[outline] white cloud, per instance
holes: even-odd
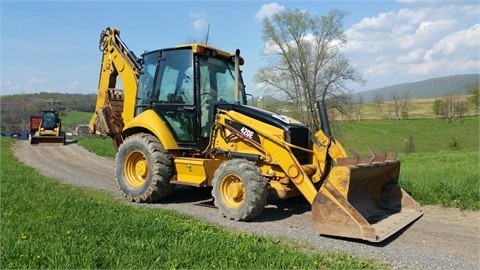
[[[32,85],[36,85],[43,84],[45,81],[41,79],[34,78],[30,78],[29,80],[28,78],[28,84]]]
[[[354,30],[359,31],[388,31],[392,28],[393,24],[392,16],[395,14],[392,12],[388,12],[386,13],[381,13],[379,14],[375,17],[368,17],[364,18],[358,23],[352,27]]]
[[[418,65],[412,67],[410,73],[427,74],[430,72],[441,71],[449,71],[458,74],[465,72],[471,73],[480,71],[480,57],[479,53],[480,45],[480,41],[478,38],[480,35],[480,24],[476,24],[467,29],[463,29],[450,34],[444,37],[424,54],[423,61]]]
[[[467,73],[478,73],[480,69],[480,27],[477,17],[470,14],[480,14],[480,6],[466,5],[456,5],[445,2],[435,5],[423,4],[419,2],[410,8],[406,8],[395,11],[380,13],[374,16],[364,18],[346,30],[348,42],[341,50],[359,70],[368,82],[362,90],[374,89],[380,87],[414,80],[418,80],[420,75],[424,79],[440,76]],[[384,85],[377,85],[381,80]]]
[[[425,50],[421,48],[417,48],[419,49],[416,49],[407,53],[407,54],[399,56],[396,58],[395,62],[401,64],[405,64],[409,63],[416,62],[422,59],[425,53]]]
[[[2,94],[7,94],[5,93],[12,94],[20,90],[20,85],[10,80],[7,80],[2,82]]]
[[[255,16],[255,20],[258,22],[260,22],[265,18],[271,17],[271,16],[284,10],[285,8],[284,6],[280,5],[277,3],[269,3],[271,4],[266,4],[262,5],[260,9],[256,12]]]
[[[480,15],[480,11],[479,7],[478,2],[468,3],[467,1],[466,4],[461,6],[460,8],[465,16],[466,17],[473,17],[478,19],[478,18]]]
[[[36,78],[30,78],[29,80],[28,78],[26,85],[23,86],[21,90],[29,91],[33,90],[37,90],[44,89],[45,80]]]
[[[367,78],[373,76],[384,76],[389,74],[389,70],[391,69],[391,62],[389,62],[387,57],[383,56],[379,56],[374,59],[372,66],[365,70],[364,74]]]
[[[193,20],[193,22],[192,24],[194,29],[196,30],[200,30],[204,28],[208,25],[206,13],[199,13],[191,12],[189,17]]]
[[[82,84],[78,81],[75,81],[71,82],[71,83],[67,85],[67,90],[78,90],[78,87]]]
[[[477,24],[469,28],[461,30],[450,34],[441,39],[432,49],[428,51],[425,57],[426,60],[431,60],[432,57],[436,55],[439,56],[449,56],[456,52],[461,53],[466,51],[470,51],[473,49],[478,50],[480,45],[480,24]]]
[[[420,22],[413,36],[417,42],[422,42],[430,40],[439,38],[442,34],[448,31],[454,27],[456,23],[456,19],[440,19],[438,20],[428,20]]]
[[[10,80],[6,80],[8,81],[4,81],[3,84],[2,82],[3,86],[8,87],[10,87],[14,85],[14,83]]]
[[[13,94],[32,93],[42,91],[45,89],[45,80],[31,77],[33,78],[25,79],[20,79],[19,81],[9,80],[2,81],[1,88],[1,94]]]
[[[454,74],[471,73],[479,73],[479,62],[477,58],[477,60],[465,58],[453,58],[451,59],[443,58],[423,62],[420,64],[411,65],[408,74],[419,75],[417,74],[424,75],[439,73],[446,74],[450,75]],[[427,76],[428,79],[435,76]]]

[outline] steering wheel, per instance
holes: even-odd
[[[202,96],[207,96],[207,98],[203,99],[201,103],[201,106],[204,106],[207,101],[215,100],[216,96],[215,96],[210,92],[205,92],[201,94],[202,98],[204,97]]]

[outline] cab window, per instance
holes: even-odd
[[[192,105],[194,104],[193,78],[192,63],[192,55],[191,50],[180,50],[176,51],[170,51],[164,52],[165,56],[161,68],[156,84],[158,99],[159,102],[164,103],[170,103]]]

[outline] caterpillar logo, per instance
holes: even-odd
[[[242,137],[243,137],[252,141],[258,144],[260,144],[260,140],[258,135],[255,131],[250,128],[239,123],[228,120],[227,119],[226,123],[230,128],[236,131],[242,135]]]

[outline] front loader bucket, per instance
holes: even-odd
[[[66,141],[66,138],[65,133],[61,132],[60,135],[61,136],[37,136],[39,135],[32,136],[30,141],[31,145],[56,145],[60,144],[64,145]]]
[[[322,235],[326,235],[360,239],[372,242],[380,242],[397,232],[423,215],[419,204],[415,201],[402,189],[398,185],[400,166],[400,161],[389,161],[391,162],[372,163],[365,165],[338,165],[333,168],[314,199],[312,206],[312,213],[314,225],[317,232]]]

